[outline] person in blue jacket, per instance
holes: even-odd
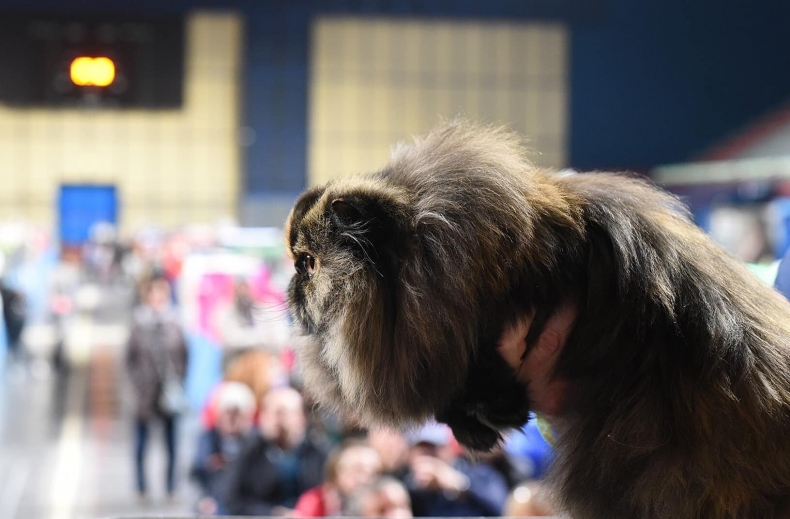
[[[789,248],[779,263],[777,274],[774,284],[775,288],[787,298],[790,299],[790,248]]]

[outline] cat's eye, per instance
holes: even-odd
[[[297,273],[302,274],[306,273],[311,278],[317,269],[317,261],[311,254],[303,253],[296,259],[295,266]]]

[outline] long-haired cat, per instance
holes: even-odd
[[[302,194],[289,218],[285,235],[297,269],[288,291],[290,307],[304,338],[300,353],[307,388],[320,401],[368,424],[405,425],[434,416],[450,425],[459,442],[478,451],[493,447],[505,431],[525,424],[530,410],[529,390],[497,348],[503,332],[528,315],[531,323],[524,341],[524,357],[536,346],[551,319],[567,304],[574,305],[574,320],[549,376],[567,383],[566,405],[560,417],[554,480],[561,502],[575,518],[741,518],[784,517],[790,492],[790,304],[694,227],[678,200],[638,179],[605,173],[562,175],[532,167],[518,137],[499,129],[452,122],[395,151],[390,164],[376,173],[337,180]]]

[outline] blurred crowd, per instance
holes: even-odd
[[[552,497],[541,481],[553,456],[534,419],[520,431],[510,435],[496,451],[485,455],[466,452],[454,439],[449,428],[433,422],[411,430],[365,430],[315,406],[303,392],[284,295],[294,267],[284,253],[280,229],[244,229],[231,226],[197,227],[171,232],[147,228],[128,238],[119,237],[112,227],[98,225],[85,244],[54,246],[42,230],[21,225],[0,228],[0,287],[6,372],[27,371],[34,376],[77,368],[103,347],[114,353],[122,382],[117,389],[130,404],[121,414],[128,427],[131,465],[138,502],[147,504],[158,490],[150,488],[147,459],[153,448],[165,453],[164,491],[194,513],[206,516],[237,515],[308,517],[419,517],[531,516],[552,515]],[[790,264],[787,260],[776,278],[779,289],[790,295]],[[200,424],[187,434],[179,434],[179,424]],[[188,451],[191,460],[177,459]]]
[[[551,514],[549,500],[538,480],[518,473],[503,450],[484,456],[469,456],[459,447],[446,427],[434,423],[409,432],[386,430],[365,431],[348,428],[330,431],[306,410],[304,398],[297,389],[286,385],[270,388],[257,406],[250,388],[242,383],[230,381],[221,385],[217,402],[216,422],[201,435],[191,474],[202,490],[196,509],[203,515],[220,514],[301,517],[407,517],[531,516]]]
[[[284,254],[280,229],[196,228],[170,232],[147,229],[125,239],[106,226],[97,227],[86,244],[53,248],[45,238],[27,230],[17,245],[1,244],[5,260],[3,282],[4,322],[11,360],[6,369],[30,369],[41,363],[55,370],[69,370],[92,354],[83,343],[94,341],[93,349],[112,346],[124,382],[119,387],[130,403],[123,416],[128,425],[136,495],[143,504],[161,489],[151,489],[147,460],[154,449],[165,453],[165,492],[201,515],[242,515],[302,517],[523,516],[549,515],[553,508],[540,482],[553,453],[533,423],[509,437],[498,451],[485,455],[470,455],[455,441],[448,427],[434,423],[406,431],[364,430],[315,406],[304,393],[290,332],[284,292],[294,267]],[[197,420],[200,426],[185,446],[179,425]],[[184,461],[176,458],[189,451],[188,473],[183,474]],[[93,333],[83,331],[89,322]]]
[[[363,429],[315,406],[303,392],[284,294],[294,267],[284,253],[280,229],[247,229],[229,226],[185,228],[174,233],[147,228],[130,237],[120,237],[112,227],[98,226],[85,244],[54,247],[44,231],[31,227],[0,227],[0,288],[6,373],[25,370],[38,377],[49,370],[66,371],[78,367],[102,348],[113,352],[119,367],[118,388],[130,405],[120,412],[128,425],[135,489],[140,504],[152,500],[146,461],[153,448],[165,453],[165,493],[180,500],[191,512],[206,516],[237,515],[305,517],[410,517],[537,516],[553,514],[552,499],[542,481],[553,454],[534,420],[508,437],[498,449],[486,455],[466,453],[443,424],[431,423],[405,431]],[[777,287],[790,296],[790,264],[787,260],[776,278]],[[188,435],[178,434],[181,423],[200,424]],[[188,451],[190,460],[176,459]]]
[[[165,453],[165,493],[180,500],[191,512],[206,516],[239,515],[305,517],[417,517],[530,516],[553,515],[552,497],[541,481],[552,458],[552,446],[543,438],[534,419],[520,431],[510,435],[496,451],[485,455],[466,453],[443,424],[431,423],[409,430],[364,430],[319,408],[303,393],[284,294],[294,266],[284,253],[280,229],[247,229],[231,226],[197,227],[171,232],[147,228],[129,237],[120,237],[112,227],[97,225],[86,244],[54,246],[43,230],[19,224],[0,228],[0,288],[6,372],[28,371],[34,376],[77,368],[103,347],[114,353],[122,382],[116,389],[130,404],[121,413],[129,428],[131,466],[138,502],[146,504],[159,489],[151,489],[146,461],[153,448]],[[790,296],[790,260],[777,276],[777,286]],[[199,423],[188,435],[178,433],[180,424]],[[177,460],[187,451],[191,460]]]

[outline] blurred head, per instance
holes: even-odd
[[[378,452],[366,443],[357,441],[343,444],[339,449],[333,469],[334,474],[330,474],[328,479],[335,487],[341,495],[348,496],[361,487],[370,483],[381,473],[382,465]]]
[[[287,374],[282,364],[277,356],[270,352],[258,349],[241,354],[229,363],[225,370],[224,379],[228,381],[234,381],[243,383],[252,389],[256,398],[256,402],[261,402],[272,387],[287,386]]]
[[[409,446],[404,435],[398,431],[389,429],[374,429],[369,432],[368,437],[368,443],[378,452],[382,462],[384,472],[391,473],[396,471],[408,463]]]
[[[370,485],[361,488],[354,493],[350,499],[347,512],[350,516],[373,518],[403,519],[412,517],[410,498],[405,486],[399,481],[391,477],[381,477]]]
[[[236,279],[234,287],[234,297],[237,302],[249,302],[253,300],[251,288],[248,281],[244,278],[240,277]]]
[[[408,434],[407,439],[410,446],[409,459],[411,461],[420,456],[429,456],[436,457],[448,462],[451,462],[455,457],[450,447],[451,433],[450,428],[443,424],[439,424],[435,423],[428,423],[419,429]]]
[[[251,389],[244,384],[237,382],[224,382],[220,388],[217,404],[217,427],[222,435],[243,435],[251,430],[256,407],[255,397]]]
[[[148,281],[144,289],[143,299],[146,305],[156,310],[161,309],[169,305],[170,301],[171,293],[170,285],[166,278],[162,277],[155,277]]]
[[[291,387],[271,389],[262,400],[259,417],[259,427],[262,434],[266,439],[276,443],[283,448],[292,448],[300,444],[304,439],[306,433],[307,421],[302,398],[299,392]]]
[[[546,489],[542,484],[533,481],[519,484],[512,492],[508,498],[503,516],[508,517],[524,517],[551,516],[556,513],[551,503]]]

